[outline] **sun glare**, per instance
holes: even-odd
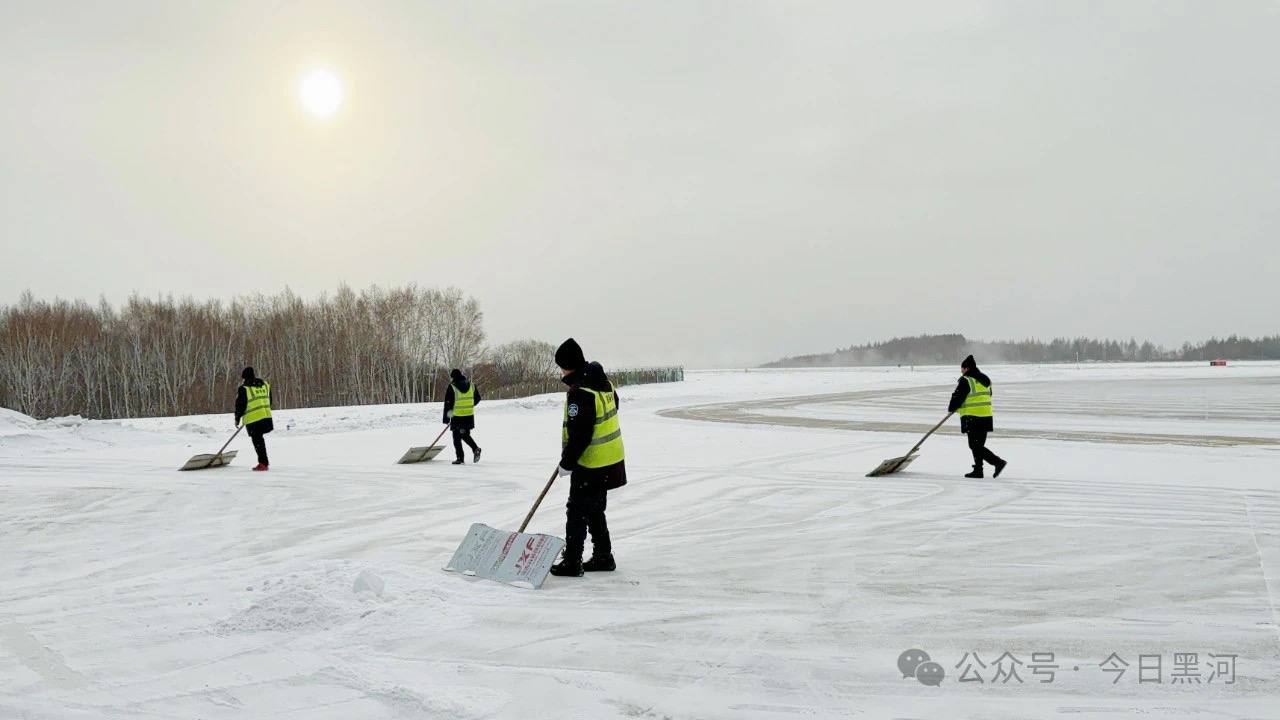
[[[335,74],[327,70],[316,70],[309,73],[303,78],[299,90],[300,99],[309,113],[318,118],[324,118],[330,116],[337,111],[343,101],[343,89],[341,83]]]

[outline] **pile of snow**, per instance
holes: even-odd
[[[0,437],[8,435],[23,433],[28,431],[37,424],[36,420],[22,413],[6,408],[0,408]]]
[[[40,420],[10,409],[0,408],[0,455],[17,455],[24,456],[176,442],[208,444],[206,438],[211,434],[217,434],[205,425],[190,422],[175,424],[173,419],[164,419],[162,424],[149,426],[137,425],[132,421],[87,419],[79,415],[63,416]]]

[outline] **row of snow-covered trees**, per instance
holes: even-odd
[[[477,302],[455,289],[439,290],[410,286],[386,290],[375,287],[359,292],[343,286],[334,295],[307,302],[291,292],[237,299],[231,302],[132,298],[118,308],[101,301],[96,307],[80,301],[40,301],[27,294],[0,314],[0,404],[40,418],[74,413],[97,419],[226,411],[229,391],[239,383],[240,369],[251,363],[273,382],[273,401],[283,407],[360,403],[424,401],[434,395],[440,367],[467,366],[478,360],[483,349],[482,315]]]
[[[1047,341],[1035,339],[991,341],[972,340],[959,333],[902,337],[869,344],[851,346],[828,353],[792,357],[770,363],[768,367],[845,366],[903,364],[954,364],[970,352],[982,362],[1059,362],[1092,361],[1110,362],[1227,359],[1280,359],[1280,335],[1252,338],[1233,335],[1197,343],[1184,343],[1180,348],[1170,349],[1148,341],[1083,338],[1057,338]]]
[[[411,286],[390,289],[372,288],[358,292],[344,286],[334,294],[307,301],[289,291],[222,302],[133,297],[117,309],[104,301],[95,306],[79,301],[41,301],[25,293],[14,306],[0,307],[0,405],[40,418],[76,414],[95,419],[228,412],[243,366],[252,365],[273,384],[273,402],[278,408],[439,401],[451,367],[468,369],[490,399],[559,390],[551,343],[525,340],[486,350],[480,305],[457,289],[427,289]]]

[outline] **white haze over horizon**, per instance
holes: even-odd
[[[1280,244],[1280,4],[1269,2],[772,2],[306,3],[6,2],[0,9],[0,305],[22,293],[121,302],[133,292],[221,298],[290,288],[307,298],[348,285],[456,285],[482,302],[490,340],[579,338],[590,355],[617,366],[679,361],[693,367],[744,365],[904,335],[951,332],[988,340],[1062,336],[1135,337],[1169,345],[1216,335],[1276,333]],[[296,99],[299,78],[314,67],[329,67],[344,84],[345,104],[326,122],[307,116]]]

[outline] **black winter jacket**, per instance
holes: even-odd
[[[455,417],[451,418],[450,414],[454,407],[455,401],[455,394],[452,382],[447,387],[444,398],[443,417],[442,422],[449,424],[451,428],[469,430],[475,427],[475,416]],[[464,377],[456,383],[461,391],[467,391],[471,384],[468,378]],[[481,394],[477,386],[474,395],[474,404],[478,406],[481,401]]]
[[[238,425],[247,408],[247,395],[245,389],[245,385],[256,387],[262,386],[265,381],[261,378],[254,378],[245,382],[238,388],[235,406],[235,420]],[[259,435],[268,433],[273,430],[272,418],[265,419],[246,425],[246,431],[251,435]],[[270,393],[267,399],[270,403]]]
[[[575,476],[597,477],[605,480],[606,486],[610,489],[626,485],[625,461],[607,467],[590,469],[579,466],[578,461],[590,444],[594,432],[596,416],[594,396],[582,388],[603,392],[609,392],[612,387],[600,363],[593,362],[561,378],[569,388],[566,398],[571,413],[568,419],[568,441],[562,450],[561,467],[572,470]],[[614,401],[620,408],[620,398],[614,389]]]
[[[948,407],[948,412],[955,412],[963,405],[969,393],[969,384],[966,377],[971,377],[988,388],[992,387],[991,378],[975,366],[967,375],[963,375],[959,378],[957,387],[953,392]],[[961,432],[966,434],[970,429],[981,430],[992,432],[994,428],[993,417],[983,417],[961,416]]]

